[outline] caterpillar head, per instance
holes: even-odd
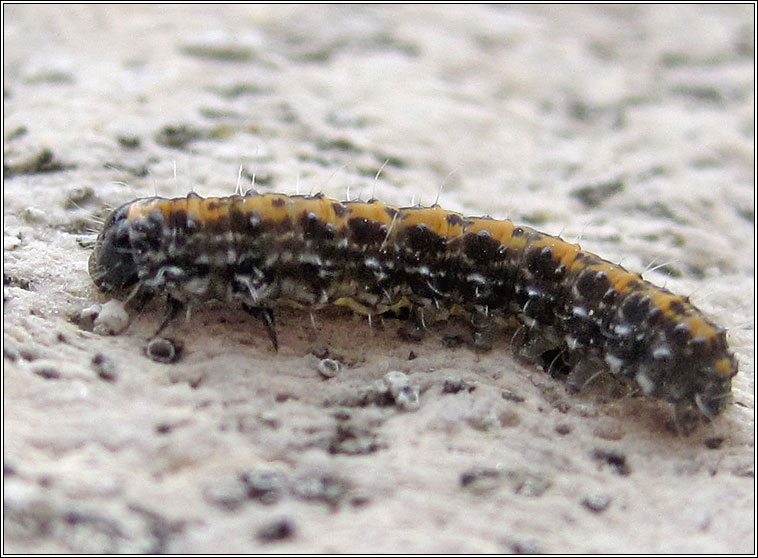
[[[95,247],[88,262],[90,276],[97,287],[104,292],[118,291],[136,283],[138,279],[137,269],[130,244],[130,229],[127,217],[131,202],[113,211],[106,220],[105,224],[96,241]]]

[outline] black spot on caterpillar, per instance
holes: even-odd
[[[283,301],[310,309],[334,303],[371,317],[409,308],[417,315],[461,312],[475,323],[515,320],[544,357],[567,366],[589,359],[603,363],[613,375],[635,381],[643,393],[695,410],[710,419],[722,412],[730,400],[732,378],[737,372],[737,362],[727,345],[725,330],[708,320],[689,300],[643,280],[641,276],[583,250],[580,246],[507,220],[464,216],[435,206],[396,208],[376,200],[339,202],[321,195],[248,194],[206,199],[192,193],[184,199],[142,198],[125,204],[109,215],[89,261],[90,276],[105,293],[133,288],[131,296],[165,294],[169,298],[170,318],[184,304],[213,299],[236,301],[265,321],[273,344],[277,347],[272,308]]]

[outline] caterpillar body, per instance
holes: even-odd
[[[727,344],[725,329],[708,320],[686,297],[675,295],[608,261],[558,237],[491,217],[467,217],[437,206],[396,208],[376,200],[342,202],[320,195],[259,194],[253,191],[241,196],[203,198],[195,194],[173,199],[155,197],[135,199],[112,212],[100,233],[89,261],[90,276],[101,291],[112,292],[132,288],[143,295],[165,294],[178,304],[214,299],[236,301],[265,313],[275,346],[271,309],[283,301],[310,308],[336,303],[368,315],[380,315],[406,306],[416,313],[460,310],[475,323],[515,319],[527,334],[540,340],[541,347],[569,355],[574,362],[586,358],[602,361],[612,374],[635,381],[642,392],[698,411],[708,418],[716,417],[728,404],[737,363]]]

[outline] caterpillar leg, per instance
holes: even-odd
[[[167,303],[166,312],[160,325],[150,339],[156,339],[163,331],[179,314],[184,307],[184,303],[170,296],[167,299]]]
[[[278,352],[278,341],[276,331],[273,311],[271,308],[263,307],[254,307],[243,303],[243,309],[249,314],[262,321],[266,328],[270,339],[276,352]]]
[[[419,307],[406,307],[395,312],[400,319],[404,320],[402,324],[398,327],[397,334],[403,341],[418,343],[425,337],[426,331],[426,324],[424,319],[423,308]]]
[[[165,315],[160,325],[151,337],[148,338],[144,346],[144,351],[147,357],[157,362],[165,364],[170,364],[178,361],[182,353],[182,343],[168,338],[161,337],[160,335],[166,328],[179,314],[184,307],[184,303],[168,295]]]
[[[473,312],[471,318],[471,324],[473,329],[472,340],[472,347],[476,352],[483,353],[491,351],[497,334],[497,325],[494,319],[484,311]]]

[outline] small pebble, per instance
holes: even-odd
[[[295,531],[294,522],[288,518],[279,518],[263,526],[257,531],[256,536],[261,542],[272,542],[285,540],[293,536]]]
[[[398,371],[390,371],[382,378],[395,402],[396,407],[405,411],[416,411],[420,406],[419,387],[411,385],[410,379],[405,373]]]
[[[582,505],[589,510],[598,513],[605,511],[608,507],[611,501],[610,497],[604,494],[595,494],[597,495],[588,496],[582,500]]]
[[[526,539],[524,540],[514,541],[510,546],[511,550],[516,554],[543,554],[545,551],[537,539]]]
[[[442,389],[442,394],[455,394],[461,391],[465,391],[468,393],[470,393],[476,389],[476,386],[459,378],[455,378],[451,379],[445,379]]]
[[[95,322],[103,307],[99,304],[94,304],[81,310],[73,317],[73,321],[79,325],[83,329],[87,331],[93,331]]]
[[[46,214],[42,209],[32,206],[28,207],[21,211],[20,215],[22,219],[30,223],[40,223],[44,221]]]
[[[40,363],[35,363],[32,368],[33,373],[45,379],[61,379],[61,372],[57,369],[51,366],[44,361]]]
[[[292,492],[296,498],[307,501],[317,501],[326,503],[335,507],[343,498],[347,492],[348,488],[342,480],[334,475],[329,473],[321,473],[313,472],[299,477],[295,481],[292,487]]]
[[[5,251],[9,251],[19,247],[22,243],[22,240],[19,235],[8,235],[3,237],[3,248]]]
[[[97,353],[92,359],[91,363],[93,368],[98,375],[98,377],[106,381],[111,382],[115,381],[117,378],[117,374],[115,364],[102,353]]]
[[[623,453],[612,450],[595,449],[592,454],[593,459],[610,466],[618,474],[622,476],[627,476],[631,473],[631,469],[626,460],[626,457]]]
[[[182,346],[167,338],[157,337],[149,341],[145,347],[145,353],[147,357],[156,362],[167,364],[172,364],[180,359],[182,350]]]
[[[565,423],[561,423],[555,426],[555,432],[560,435],[567,435],[571,433],[571,426]]]
[[[102,335],[116,335],[122,332],[128,327],[129,321],[129,316],[122,302],[116,300],[112,300],[103,304],[99,313],[94,319],[94,323],[93,332]]]
[[[552,484],[549,478],[545,475],[541,473],[519,468],[504,471],[503,475],[510,485],[514,493],[524,496],[531,497],[540,497],[550,488]]]
[[[619,424],[599,424],[594,430],[594,435],[599,438],[611,441],[618,441],[624,437],[624,431]]]
[[[341,367],[340,363],[338,361],[328,358],[324,358],[319,361],[317,367],[318,372],[325,378],[332,378],[338,375],[340,371]]]
[[[520,403],[525,401],[524,397],[508,389],[503,389],[501,395],[504,400],[511,401],[516,403]]]
[[[350,498],[350,505],[356,508],[362,507],[368,505],[371,501],[370,496],[363,494],[356,494]]]
[[[282,498],[285,487],[285,478],[281,472],[264,470],[244,473],[241,478],[247,488],[247,497],[258,501],[262,504],[267,505],[273,504],[277,502]]]
[[[83,204],[90,200],[94,195],[94,191],[92,187],[88,186],[78,186],[73,188],[68,192],[66,197],[65,206],[67,209],[78,208]]]
[[[502,480],[501,471],[491,468],[480,468],[467,471],[461,474],[459,481],[461,486],[475,494],[483,494],[493,490],[502,484]]]
[[[230,511],[238,509],[248,498],[248,490],[244,481],[237,475],[230,474],[228,475],[221,475],[213,480],[203,491],[203,496],[206,501],[211,504]]]
[[[704,445],[709,449],[717,449],[721,447],[725,440],[725,438],[721,437],[711,437],[704,440]]]

